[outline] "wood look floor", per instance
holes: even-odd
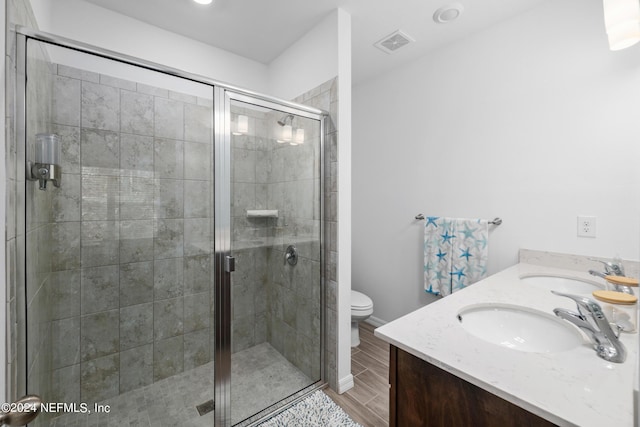
[[[388,426],[389,412],[389,383],[388,379],[389,361],[389,344],[374,336],[373,331],[375,327],[361,321],[359,330],[361,344],[357,347],[351,349],[351,370],[354,377],[354,387],[341,395],[328,388],[324,390],[352,419],[365,427],[383,427]]]

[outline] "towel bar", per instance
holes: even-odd
[[[498,217],[497,217],[490,221],[488,221],[488,224],[496,225],[497,226],[502,224],[502,219]],[[419,214],[415,216],[416,221],[417,220],[424,220],[425,218],[426,217],[422,214]]]

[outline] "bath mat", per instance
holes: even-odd
[[[362,427],[361,425],[353,421],[331,398],[321,391],[316,392],[274,417],[261,424],[260,427],[296,427],[300,426],[311,427]]]

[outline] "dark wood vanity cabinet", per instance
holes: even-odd
[[[447,372],[408,353],[392,345],[390,349],[390,427],[417,427],[421,426],[436,427],[465,427],[554,426],[554,424]]]

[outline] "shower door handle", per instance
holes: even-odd
[[[3,404],[3,410],[0,414],[0,426],[24,426],[34,420],[39,415],[43,403],[40,397],[36,395],[27,395],[10,404]]]
[[[225,259],[225,271],[228,273],[234,272],[235,270],[235,257],[231,256],[226,256]]]

